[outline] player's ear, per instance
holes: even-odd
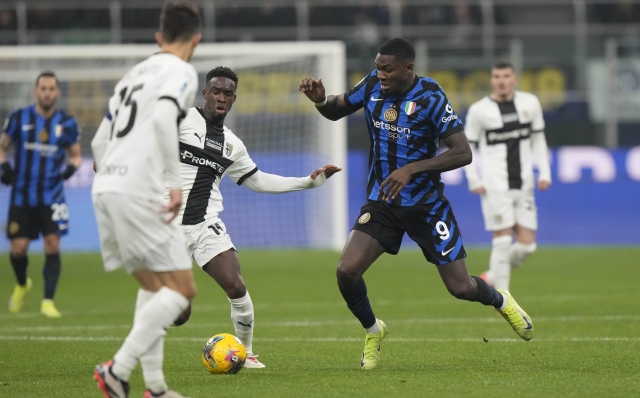
[[[202,89],[202,97],[205,98],[206,98],[206,88]]]
[[[192,39],[192,43],[193,47],[197,46],[200,42],[202,38],[202,34],[201,33],[197,33]]]
[[[162,32],[156,32],[155,35],[155,39],[158,45],[161,46],[162,46],[163,42]]]
[[[406,68],[407,73],[410,74],[412,73],[414,69],[414,65],[413,61],[411,61],[407,63]]]

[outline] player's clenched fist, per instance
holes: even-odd
[[[326,96],[325,92],[325,88],[322,82],[322,78],[318,78],[318,80],[311,78],[305,77],[300,81],[299,86],[299,91],[305,94],[309,99],[315,103],[321,102],[325,100]]]
[[[324,173],[325,178],[327,179],[329,178],[336,173],[342,170],[342,168],[332,165],[327,165],[323,167],[314,171],[310,176],[311,179],[314,180],[321,174]]]

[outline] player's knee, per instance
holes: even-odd
[[[245,296],[247,292],[246,286],[242,280],[238,280],[240,281],[235,281],[229,286],[225,287],[225,292],[229,298],[234,299],[236,299],[241,298]]]
[[[191,311],[191,305],[189,305],[187,309],[185,309],[181,315],[174,321],[174,326],[180,326],[184,324],[190,319]]]
[[[341,260],[337,268],[336,273],[337,280],[339,285],[351,284],[356,282],[361,277],[361,273],[357,269],[357,268],[345,261]]]

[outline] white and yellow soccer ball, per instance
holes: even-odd
[[[243,343],[236,336],[226,333],[222,333],[214,336],[208,340],[203,349],[202,354],[202,361],[205,367],[210,373],[217,374],[233,374],[237,373],[243,368],[246,358],[246,349]]]

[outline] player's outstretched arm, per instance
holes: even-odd
[[[548,153],[548,148],[544,131],[535,132],[531,135],[533,151],[539,171],[538,184],[538,189],[545,191],[551,186],[551,174]]]
[[[414,175],[443,172],[459,168],[470,164],[472,160],[472,151],[466,136],[464,133],[459,132],[451,135],[443,139],[449,149],[441,154],[432,158],[410,163],[392,172],[380,186],[379,193],[385,201],[395,199],[400,192],[409,182]]]
[[[0,179],[3,184],[10,185],[12,184],[15,176],[15,174],[8,162],[6,152],[11,144],[12,140],[10,136],[6,133],[2,133],[0,136]]]
[[[338,120],[355,112],[358,109],[352,107],[347,104],[344,98],[344,94],[336,95],[326,95],[324,86],[322,82],[322,78],[315,79],[306,77],[299,82],[299,91],[305,94],[311,101],[315,103],[317,110],[327,119],[334,121]]]
[[[326,180],[336,173],[343,169],[333,165],[328,165],[316,170],[308,176],[300,178],[292,177],[285,177],[258,171],[247,178],[240,184],[256,192],[263,193],[272,193],[277,194],[315,188],[321,186]]]

